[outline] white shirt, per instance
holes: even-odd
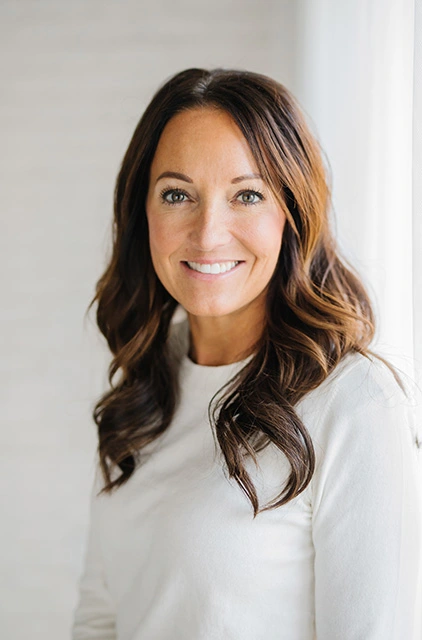
[[[170,428],[150,447],[151,455],[115,493],[95,497],[102,484],[98,471],[91,499],[91,520],[85,564],[73,626],[73,640],[420,640],[422,511],[412,411],[392,375],[383,363],[350,353],[318,388],[308,394],[295,407],[312,438],[318,464],[307,489],[286,505],[253,516],[252,505],[234,479],[229,479],[221,452],[216,448],[206,410],[212,396],[247,361],[214,367],[195,364],[187,357],[187,321],[173,332],[183,347],[180,366],[181,400]],[[291,469],[283,453],[271,445],[258,454],[259,470],[249,458],[246,463],[262,507],[281,492]]]

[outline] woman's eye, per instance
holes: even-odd
[[[179,189],[170,189],[166,190],[160,194],[162,200],[168,204],[176,204],[186,201],[184,200],[188,195],[183,191]]]
[[[245,205],[256,204],[263,199],[263,198],[262,194],[256,191],[248,190],[243,192],[236,197],[241,198],[240,202]]]
[[[171,205],[175,205],[183,203],[189,199],[189,195],[181,189],[177,188],[171,188],[173,189],[166,188],[159,194],[163,203]],[[248,189],[243,191],[236,196],[236,199],[242,204],[247,206],[257,204],[264,199],[262,194],[258,191]]]

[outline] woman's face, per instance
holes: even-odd
[[[196,108],[177,114],[168,122],[160,138],[151,167],[146,206],[152,262],[157,275],[164,287],[190,314],[200,317],[231,316],[248,320],[248,314],[264,313],[266,289],[275,268],[280,250],[285,219],[284,211],[261,178],[247,142],[237,125],[226,112],[210,108]]]

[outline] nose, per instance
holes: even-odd
[[[190,233],[190,239],[193,245],[197,250],[206,251],[211,251],[217,247],[227,245],[231,239],[231,234],[229,228],[229,213],[224,206],[218,205],[204,205],[195,212]]]

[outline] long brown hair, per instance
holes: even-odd
[[[209,415],[230,476],[234,477],[251,502],[254,514],[283,505],[302,492],[310,482],[315,466],[315,454],[310,435],[295,411],[295,405],[306,393],[320,385],[346,354],[355,351],[369,357],[368,346],[374,335],[374,316],[367,293],[360,279],[339,255],[329,224],[330,194],[319,144],[310,131],[295,99],[284,86],[265,76],[247,71],[216,69],[211,71],[193,68],[174,75],[158,90],[139,121],[122,162],[115,188],[112,256],[87,310],[97,301],[97,323],[113,355],[109,368],[110,389],[98,400],[93,412],[99,435],[98,453],[105,483],[103,491],[109,492],[126,482],[142,459],[142,449],[166,430],[170,424],[178,401],[178,381],[168,344],[169,328],[177,303],[158,280],[151,262],[145,204],[151,163],[160,137],[167,122],[181,110],[211,106],[224,110],[234,119],[248,142],[261,174],[284,208],[287,217],[279,260],[269,286],[266,302],[266,324],[253,356],[226,389]],[[255,457],[270,442],[285,454],[291,466],[291,473],[278,499],[260,510],[255,488],[243,464],[246,455]],[[119,476],[112,480],[112,469],[120,470]],[[112,380],[119,371],[120,380]]]

